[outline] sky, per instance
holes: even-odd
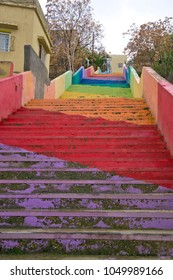
[[[124,49],[128,42],[129,38],[127,37],[123,38],[122,33],[127,31],[129,29],[130,25],[134,23],[138,26],[144,23],[151,21],[163,20],[166,16],[171,17],[173,14],[173,0],[91,0],[91,5],[94,10],[94,18],[100,22],[103,26],[104,35],[104,39],[102,41],[103,45],[108,53],[115,54],[122,54]],[[39,0],[40,3],[44,12],[46,12],[45,6],[47,1],[45,0]]]

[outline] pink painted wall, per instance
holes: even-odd
[[[162,80],[158,85],[158,126],[164,138],[167,143],[168,147],[170,149],[172,156],[173,154],[173,85],[168,82],[165,82],[165,80],[163,85]]]
[[[26,105],[30,100],[34,99],[35,93],[35,86],[36,80],[31,71],[27,71],[29,72],[25,72],[21,73],[23,79],[23,83],[22,100],[22,106]]]
[[[45,84],[44,91],[44,99],[55,99],[55,81],[53,80],[50,84],[50,86],[46,86]]]
[[[7,78],[1,79],[0,82],[0,120],[3,118],[5,118],[12,113],[21,107],[22,101],[22,94],[23,82],[22,75],[18,75]]]
[[[7,118],[7,117],[29,101],[34,98],[35,83],[35,79],[30,71],[26,72],[6,78],[0,79],[0,122],[3,118]]]
[[[143,94],[146,101],[149,106],[152,113],[156,120],[156,122],[163,136],[172,155],[173,155],[173,112],[172,114],[173,108],[173,85],[167,81],[162,77],[155,72],[152,68],[148,67],[144,67],[143,70],[142,74],[143,80]]]
[[[143,70],[142,74],[143,76],[143,94],[146,100],[150,107],[150,109],[152,113],[156,120],[157,122],[158,116],[158,82],[161,78],[152,68],[148,67],[144,67]]]
[[[132,75],[135,69],[130,69],[130,86],[133,93],[134,97],[144,97],[150,109],[163,136],[172,155],[173,155],[173,112],[172,114],[173,108],[173,85],[167,81],[157,73],[150,67],[143,67],[141,77],[139,81],[138,80],[139,87],[135,87],[135,75]],[[141,96],[139,95],[141,91]]]
[[[95,67],[91,66],[86,69],[84,69],[83,76],[83,78],[87,78],[91,76],[95,73],[94,68]]]

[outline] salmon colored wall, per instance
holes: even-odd
[[[167,143],[169,149],[170,149],[172,156],[173,154],[173,85],[166,81],[166,82],[162,80],[162,81],[159,82],[158,87],[158,126],[164,138]]]
[[[29,101],[34,98],[35,83],[35,79],[31,72],[29,71],[30,72],[25,72],[17,75],[2,79],[0,79],[0,121],[4,118],[11,114],[24,105]]]
[[[55,81],[53,80],[50,84],[49,86],[45,85],[44,90],[44,99],[55,99]]]
[[[35,86],[36,80],[31,71],[27,71],[29,72],[24,72],[21,74],[23,79],[23,83],[22,100],[22,106],[23,106],[29,102],[30,100],[34,99],[35,93]]]
[[[0,122],[1,120],[1,119],[5,118],[21,107],[22,99],[22,90],[23,84],[22,75],[17,75],[12,77],[1,79],[0,82]]]
[[[146,100],[154,117],[155,117],[156,121],[158,120],[158,82],[161,78],[152,68],[148,67],[144,67],[143,70],[143,93],[144,97]]]
[[[83,76],[83,78],[87,78],[91,76],[95,73],[94,67],[92,66],[91,66],[86,69],[84,69]]]
[[[130,86],[134,97],[140,97],[140,95],[145,98],[148,105],[164,138],[171,153],[173,156],[173,113],[172,115],[173,107],[173,85],[167,81],[157,73],[153,69],[149,67],[143,67],[142,72],[141,78],[138,79],[132,66],[129,70],[130,72]]]

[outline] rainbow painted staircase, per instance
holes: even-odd
[[[173,160],[155,124],[147,105],[143,99],[133,99],[130,90],[121,77],[116,78],[110,75],[104,76],[97,75],[83,81],[80,85],[72,85],[59,100],[34,100],[0,124],[0,189],[0,252],[23,253],[48,252],[60,255],[102,255],[108,258],[127,257],[148,257],[169,258],[173,257]],[[118,84],[117,79],[123,83],[122,87]]]

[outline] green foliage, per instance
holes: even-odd
[[[173,83],[173,51],[172,49],[161,53],[160,56],[159,60],[154,63],[153,68],[154,70],[167,80],[172,83]],[[171,36],[171,37],[173,41],[173,36]]]
[[[143,24],[139,27],[134,24],[132,24],[130,28],[124,35],[126,36],[130,36],[130,39],[124,51],[127,55],[132,64],[140,76],[143,66],[149,66],[153,67],[161,75],[171,80],[172,73],[171,75],[172,60],[173,62],[172,56],[173,42],[171,34],[173,33],[173,26],[171,17],[167,17],[163,20],[159,20],[155,22],[150,22]]]

